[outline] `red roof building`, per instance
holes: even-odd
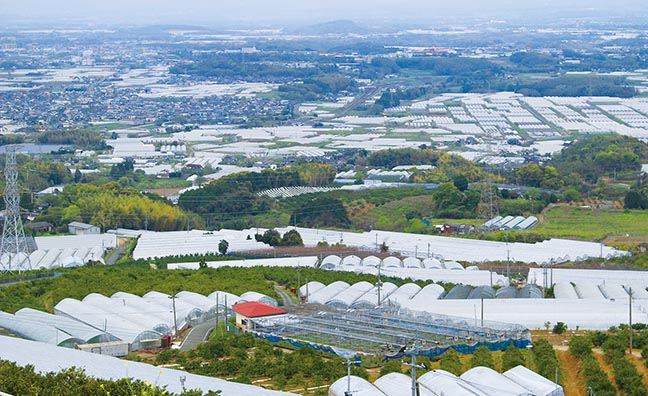
[[[288,313],[285,310],[278,308],[262,303],[252,301],[254,302],[246,302],[233,305],[233,310],[235,313],[243,315],[249,318],[263,317],[266,316],[278,315]]]
[[[247,302],[235,304],[232,306],[233,311],[236,315],[236,325],[244,330],[252,327],[252,323],[250,319],[287,314],[287,311],[262,303],[253,301],[251,302]]]

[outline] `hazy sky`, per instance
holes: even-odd
[[[186,23],[217,24],[221,21],[235,21],[292,23],[325,21],[333,19],[373,20],[406,19],[415,18],[421,20],[442,16],[452,17],[473,16],[498,16],[504,18],[512,13],[525,12],[529,14],[559,15],[563,12],[572,14],[593,9],[607,9],[617,14],[634,15],[635,11],[645,9],[645,0],[445,0],[317,0],[108,0],[0,0],[0,22],[9,22],[13,20],[34,19],[49,22],[81,20],[104,24],[123,23],[148,24],[163,23]]]

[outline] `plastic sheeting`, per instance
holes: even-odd
[[[330,242],[340,242],[348,246],[364,249],[369,246],[375,246],[377,239],[379,243],[385,242],[390,252],[399,253],[405,256],[414,256],[418,253],[427,252],[428,243],[431,251],[436,257],[440,256],[447,260],[464,261],[474,263],[489,261],[505,261],[507,257],[507,251],[510,257],[515,257],[516,261],[528,263],[542,263],[568,256],[576,258],[623,256],[629,253],[605,246],[601,247],[599,243],[568,240],[562,239],[552,239],[536,243],[510,243],[439,236],[425,235],[375,230],[361,233],[332,231],[297,227],[306,247],[315,246],[323,240]],[[294,227],[276,229],[281,233],[294,229]],[[142,243],[141,238],[138,246]]]
[[[557,282],[554,286],[554,295],[556,299],[569,299],[574,300],[579,298],[574,287],[571,283],[567,282]]]
[[[362,261],[362,266],[378,267],[381,263],[381,259],[375,256],[366,256]]]
[[[368,309],[376,307],[378,305],[378,288],[375,286],[359,298],[352,304],[352,308],[361,308]],[[396,290],[399,288],[396,285],[390,282],[386,282],[381,285],[380,291],[380,299],[383,300]]]
[[[402,285],[395,291],[382,300],[384,304],[396,306],[400,306],[403,301],[409,300],[421,291],[421,287],[413,283],[407,283]]]
[[[31,340],[58,346],[74,347],[74,344],[81,344],[86,342],[84,340],[74,337],[64,332],[49,324],[43,324],[37,321],[23,318],[0,311],[0,327],[4,328],[20,336]]]
[[[337,281],[328,285],[322,289],[315,293],[312,293],[309,297],[309,302],[314,303],[324,304],[336,296],[336,295],[345,290],[349,287],[349,284],[343,281]]]
[[[418,379],[418,383],[432,392],[437,395],[468,396],[490,396],[456,376],[444,370],[433,370],[424,374]]]
[[[367,281],[362,281],[354,284],[338,294],[333,298],[326,302],[325,304],[341,309],[346,309],[350,307],[355,301],[361,297],[366,293],[374,287]]]
[[[400,373],[390,373],[377,379],[374,383],[374,385],[388,396],[399,396],[410,395],[411,383],[412,382],[411,377]],[[437,396],[423,386],[418,386],[419,392],[419,396]]]
[[[325,287],[325,285],[320,282],[315,281],[311,281],[306,284],[301,286],[299,290],[301,296],[305,296],[307,297],[312,294],[315,293]]]
[[[485,367],[476,367],[467,371],[460,376],[460,378],[491,396],[501,396],[505,395],[516,396],[534,396],[530,391],[512,380],[489,368]]]
[[[605,297],[602,293],[599,287],[596,283],[590,282],[580,282],[576,284],[575,289],[578,295],[582,299],[605,299]]]
[[[446,290],[441,286],[437,284],[428,284],[419,291],[416,295],[412,297],[411,301],[415,304],[421,303],[422,304],[426,302],[428,303],[433,300],[437,300],[443,296]]]
[[[471,292],[472,292],[472,288],[470,286],[464,285],[456,285],[449,291],[445,297],[445,299],[467,299]]]
[[[144,328],[148,328],[163,334],[171,334],[171,330],[174,325],[151,311],[142,311],[134,308],[122,300],[112,299],[97,293],[91,293],[85,297],[82,301],[85,305],[93,306],[105,311],[121,317]]]
[[[233,260],[217,261],[207,261],[206,264],[208,268],[234,267],[255,267],[259,266],[266,267],[316,267],[318,263],[318,256],[302,256],[300,257],[270,258],[256,259]],[[196,261],[195,262],[177,263],[171,263],[167,265],[167,269],[172,270],[180,269],[181,270],[196,270],[200,269],[200,262]]]
[[[276,307],[280,304],[273,298],[261,293],[251,291],[245,293],[240,296],[240,302],[256,301]]]
[[[224,307],[227,302],[227,309],[231,309],[233,305],[240,301],[241,299],[240,297],[234,294],[226,292],[220,291],[216,291],[210,294],[209,294],[208,298],[216,302],[218,300],[219,307]]]
[[[564,396],[564,390],[560,385],[556,384],[523,366],[517,366],[503,373],[504,376],[519,384],[530,391],[533,394],[537,396]]]
[[[159,340],[163,334],[156,332],[151,329],[138,325],[116,315],[93,306],[86,304],[74,299],[66,298],[58,303],[54,308],[55,314],[61,314],[85,323],[98,329],[102,329],[116,337],[131,344],[131,350],[139,349],[141,342],[148,341]]]
[[[610,327],[627,322],[628,312],[628,301],[613,301],[602,298],[598,300],[588,299],[569,300],[563,299],[494,299],[484,300],[484,319],[500,322],[519,324],[531,329],[544,329],[544,323],[548,321],[552,323],[563,322],[571,328],[579,328],[585,330],[606,330]],[[474,318],[476,312],[480,312],[480,302],[475,300],[449,300],[442,299],[418,303],[408,300],[402,302],[401,308],[406,308],[416,312],[427,312],[439,314],[459,316],[467,318]],[[639,299],[632,306],[633,319],[638,323],[648,323],[647,306]]]
[[[492,287],[488,286],[479,286],[472,290],[469,295],[467,299],[490,299],[494,298],[495,294],[495,291]]]
[[[103,342],[120,341],[115,337],[76,320],[60,315],[56,315],[28,308],[23,308],[15,313],[15,316],[22,319],[30,320],[46,325],[52,326],[76,338],[83,340],[87,343],[98,343]]]
[[[357,376],[350,376],[341,378],[334,382],[329,388],[328,396],[345,396],[346,391],[350,390],[354,396],[387,396],[371,383]]]
[[[33,365],[35,371],[43,373],[57,372],[74,367],[82,367],[88,376],[103,379],[116,380],[128,378],[149,382],[154,385],[165,388],[169,392],[180,394],[186,389],[197,389],[204,392],[221,390],[221,396],[298,396],[291,393],[267,390],[260,387],[230,382],[221,379],[191,374],[184,371],[169,369],[132,361],[125,361],[112,357],[70,349],[56,347],[41,343],[0,336],[0,359],[17,363],[20,366]],[[180,382],[183,376],[185,381]]]

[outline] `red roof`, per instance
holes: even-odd
[[[233,311],[238,314],[251,318],[284,314],[288,311],[265,304],[258,302],[252,302],[247,302],[235,304],[233,307]]]

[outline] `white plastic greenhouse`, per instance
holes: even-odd
[[[48,324],[43,324],[37,321],[20,317],[0,311],[0,327],[4,328],[24,338],[52,345],[59,346],[73,347],[76,344],[80,344],[86,341],[74,337],[69,334],[58,329],[52,325]]]
[[[375,256],[368,256],[363,259],[362,260],[362,266],[374,267],[378,267],[381,263],[381,259]]]
[[[360,266],[362,259],[359,257],[355,255],[350,255],[343,258],[341,264],[339,265],[344,266]]]
[[[206,264],[208,268],[236,267],[255,267],[259,266],[266,267],[315,267],[318,263],[318,256],[301,256],[299,257],[271,258],[257,259],[232,260],[218,261],[207,261]],[[171,263],[167,265],[167,269],[174,270],[196,270],[200,269],[200,261],[193,261],[195,262],[175,263]]]
[[[216,300],[205,296],[198,293],[186,291],[182,291],[176,294],[176,299],[190,305],[197,307],[205,313],[209,317],[214,317],[216,312]]]
[[[576,292],[581,299],[605,299],[605,297],[602,293],[597,283],[589,282],[578,282],[575,287]]]
[[[570,299],[574,300],[579,298],[574,287],[571,283],[567,282],[557,282],[554,286],[554,295],[556,299]]]
[[[335,297],[338,294],[349,287],[349,284],[343,281],[337,281],[328,285],[322,289],[316,292],[311,294],[308,298],[309,302],[314,303],[324,304]]]
[[[371,383],[357,376],[350,376],[341,378],[333,383],[329,388],[328,396],[346,396],[348,390],[350,390],[354,396],[387,396]]]
[[[325,287],[325,285],[320,282],[315,281],[311,281],[306,284],[301,286],[299,290],[301,296],[308,296],[317,292]]]
[[[406,395],[408,396],[412,393],[407,391],[411,390],[412,381],[410,377],[401,373],[390,373],[377,379],[374,383],[375,386],[388,396],[402,396]],[[419,392],[419,396],[436,396],[435,394],[422,386],[418,386]]]
[[[476,367],[467,371],[460,376],[460,378],[479,389],[490,396],[500,396],[504,395],[517,396],[535,396],[527,389],[510,379],[488,367]]]
[[[378,288],[374,285],[369,291],[359,298],[352,304],[351,308],[362,309],[360,308],[368,309],[376,307],[378,305]],[[386,282],[381,285],[380,291],[380,296],[381,300],[383,300],[396,290],[399,288],[396,285],[390,282]]]
[[[437,300],[445,294],[445,291],[443,287],[437,284],[429,284],[422,288],[410,301],[414,304],[423,304],[428,303],[433,300]]]
[[[252,291],[241,294],[239,302],[247,302],[254,301],[259,302],[270,305],[276,307],[280,304],[273,298],[261,293]]]
[[[227,302],[227,309],[231,309],[233,305],[240,301],[241,299],[240,297],[234,294],[226,292],[220,291],[215,291],[208,296],[209,299],[214,301],[214,302],[218,301],[219,310],[224,309]]]
[[[418,383],[429,390],[436,395],[469,396],[491,396],[486,393],[481,391],[458,377],[444,370],[433,370],[424,374],[418,378]]]
[[[74,337],[82,340],[86,343],[94,343],[119,341],[119,339],[111,335],[76,320],[60,315],[55,315],[41,311],[36,310],[29,308],[23,308],[15,313],[15,317],[40,323],[42,325],[50,325]]]
[[[440,260],[439,260],[435,258],[426,258],[422,260],[422,261],[424,268],[431,269],[444,269],[443,265]]]
[[[409,300],[421,291],[421,287],[413,283],[406,283],[398,288],[398,289],[385,298],[383,299],[383,303],[389,305],[400,306],[404,300]]]
[[[390,256],[383,259],[382,263],[382,267],[385,268],[401,268],[403,267],[402,262],[399,258],[392,256]]]
[[[69,317],[83,322],[98,329],[103,329],[107,332],[120,339],[127,342],[131,345],[131,350],[141,349],[141,347],[150,343],[154,344],[158,342],[163,335],[153,330],[133,323],[121,317],[74,299],[66,298],[58,303],[54,308],[55,314],[60,315],[65,315]]]
[[[145,311],[138,310],[125,303],[119,301],[102,295],[97,293],[91,293],[82,300],[83,304],[88,306],[88,308],[93,307],[121,317],[144,328],[151,329],[162,334],[172,334],[173,323],[170,323],[153,310]]]
[[[173,315],[174,310],[174,301],[175,305],[176,320],[179,331],[193,324],[202,322],[208,318],[208,313],[193,305],[184,301],[177,299],[172,299],[170,295],[155,291],[151,291],[142,296],[144,300],[158,306],[157,311],[161,312],[165,311]]]
[[[628,292],[624,289],[622,285],[616,284],[610,284],[602,283],[599,287],[604,296],[608,299],[621,300],[628,300],[629,296]]]
[[[321,261],[320,268],[325,269],[331,269],[335,267],[339,266],[342,261],[342,259],[338,256],[334,255],[330,255],[326,257]]]
[[[357,299],[361,297],[366,293],[373,288],[373,285],[366,281],[362,281],[354,284],[338,294],[333,298],[326,302],[325,304],[340,309],[346,309],[350,307]]]
[[[402,260],[403,267],[408,268],[424,268],[420,259],[413,257],[407,257]]]
[[[205,392],[221,390],[221,396],[298,396],[291,393],[267,390],[260,387],[231,382],[216,378],[197,375],[178,370],[159,367],[143,363],[130,361],[126,362],[117,358],[70,349],[57,347],[41,343],[8,337],[0,336],[0,360],[4,360],[14,362],[20,366],[32,365],[35,371],[41,373],[58,372],[74,367],[82,367],[87,375],[91,377],[110,380],[116,380],[128,378],[152,383],[160,387],[165,387],[168,392],[181,393],[186,389],[196,389]]]
[[[564,396],[564,390],[560,385],[556,384],[523,366],[517,366],[503,373],[504,376],[519,384],[530,391],[533,395],[540,396]]]

